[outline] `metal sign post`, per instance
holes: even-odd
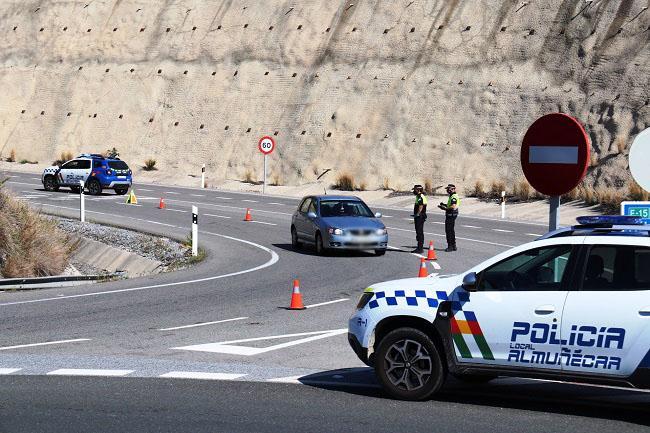
[[[560,200],[561,196],[553,196],[549,198],[550,203],[549,218],[549,231],[553,231],[558,229],[560,224]]]
[[[80,182],[80,220],[81,222],[85,222],[85,208],[84,191],[84,187],[85,183],[82,179]]]
[[[198,210],[197,206],[192,206],[192,255],[197,257],[198,253]]]
[[[264,155],[263,177],[262,194],[265,194],[267,174],[267,156],[272,153],[275,148],[275,142],[272,137],[268,136],[264,136],[259,140],[258,144],[258,148],[260,152]]]

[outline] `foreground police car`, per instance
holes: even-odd
[[[93,195],[100,195],[103,189],[113,189],[119,195],[125,195],[132,183],[132,173],[127,164],[118,158],[108,158],[98,154],[81,154],[76,158],[59,166],[52,166],[45,169],[42,175],[42,181],[44,188],[48,191],[56,191],[61,187],[69,187],[75,192],[79,192],[80,181],[84,181],[89,193]]]
[[[579,225],[549,233],[541,238],[498,255],[457,276],[408,279],[376,284],[365,290],[349,323],[349,342],[361,360],[374,367],[377,377],[386,391],[394,397],[412,400],[425,399],[439,390],[448,374],[467,381],[482,382],[501,376],[531,377],[650,388],[650,219],[615,217],[578,217]]]

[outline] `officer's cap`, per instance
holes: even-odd
[[[423,189],[423,186],[418,184],[416,184],[415,186],[414,184],[413,191],[421,189]]]
[[[448,184],[446,188],[455,188],[457,187],[453,184]]]

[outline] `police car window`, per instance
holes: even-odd
[[[73,160],[66,163],[61,166],[62,169],[77,169],[78,167],[78,162],[80,161],[74,160]]]
[[[299,209],[299,211],[303,213],[307,213],[307,210],[312,200],[311,198],[306,198],[302,203]]]
[[[79,169],[90,169],[91,167],[91,161],[89,160],[80,160],[76,162],[78,163],[77,167]]]
[[[562,245],[535,249],[524,252],[504,260],[486,269],[479,274],[478,291],[556,291],[561,290],[562,280],[569,261],[572,249],[571,245]]]
[[[606,245],[600,245],[591,247],[585,264],[582,291],[614,291],[637,290],[650,290],[650,248],[638,246]]]
[[[128,170],[128,166],[125,162],[120,160],[115,160],[117,161],[109,161],[108,164],[109,168],[116,170]]]

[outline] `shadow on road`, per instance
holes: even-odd
[[[376,255],[371,252],[362,251],[354,250],[329,250],[323,255],[329,257],[372,257]],[[293,248],[291,244],[286,243],[281,243],[277,244],[273,244],[273,246],[283,250],[295,252],[299,254],[307,255],[312,256],[318,256],[314,249],[311,245],[303,245],[297,249]],[[393,251],[389,249],[388,252]]]
[[[527,380],[514,378],[500,378],[486,384],[469,384],[453,378],[449,378],[442,391],[430,401],[499,408],[506,408],[564,415],[623,421],[650,427],[650,392],[566,383]],[[317,388],[363,396],[390,399],[380,387],[376,379],[372,368],[350,368],[323,372],[302,377],[298,379],[303,384]]]

